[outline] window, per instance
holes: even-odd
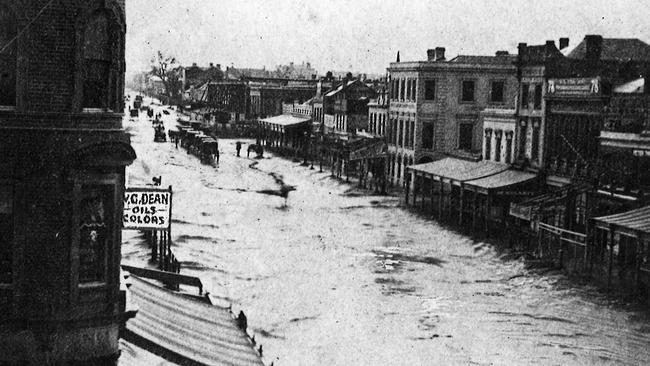
[[[406,98],[407,100],[411,100],[411,79],[407,79],[406,82]]]
[[[502,137],[502,132],[501,130],[497,130],[496,132],[495,130],[495,156],[494,161],[499,162],[501,161],[501,157]]]
[[[432,123],[424,123],[422,129],[422,135],[421,140],[422,148],[425,149],[433,149],[434,126],[434,124]]]
[[[113,186],[107,185],[81,185],[81,198],[79,204],[79,274],[79,283],[100,282],[106,282],[108,250],[111,246],[112,232],[111,224],[113,215]]]
[[[542,85],[540,84],[536,84],[534,90],[534,109],[539,110],[537,109],[541,109],[542,101]]]
[[[523,158],[526,154],[527,136],[527,120],[523,119],[520,121],[519,136],[519,148],[518,155]]]
[[[83,97],[82,106],[85,108],[109,108],[109,82],[112,56],[111,47],[110,24],[108,13],[104,11],[97,11],[91,16],[86,25],[84,30],[83,53]]]
[[[491,160],[491,150],[492,130],[490,129],[486,129],[485,132],[485,144],[484,159],[487,160]]]
[[[529,84],[525,83],[523,85],[522,83],[521,98],[521,107],[524,109],[528,109],[529,99]]]
[[[416,101],[417,97],[417,89],[416,85],[417,79],[413,79],[411,85],[411,99],[414,101]]]
[[[490,101],[493,103],[503,103],[504,101],[504,81],[492,81],[491,86],[490,97]]]
[[[505,163],[507,164],[511,164],[512,162],[512,148],[513,132],[510,131],[506,133],[506,144],[505,159]]]
[[[538,158],[539,152],[539,148],[540,130],[539,121],[534,121],[533,124],[532,136],[531,147],[531,160],[536,161]]]
[[[474,102],[475,100],[475,82],[471,80],[465,80],[463,81],[462,82],[462,88],[461,101],[464,102]]]
[[[412,149],[413,148],[415,147],[415,122],[413,119],[410,123],[410,129],[411,133],[409,137],[409,143]]]
[[[400,121],[402,120],[398,121],[397,134],[397,146],[402,146],[402,133],[404,130],[404,121]]]
[[[436,90],[436,84],[435,80],[425,80],[425,97],[424,95],[425,100],[435,100]]]
[[[400,100],[404,100],[405,96],[405,80],[403,79],[401,79],[400,84]]]
[[[459,126],[459,139],[458,148],[462,150],[471,151],[472,149],[473,124],[469,123],[461,123]]]
[[[13,265],[13,241],[14,237],[13,212],[13,186],[0,184],[0,284],[5,284],[12,283]]]
[[[0,4],[0,48],[7,47],[0,55],[0,106],[15,106],[16,102],[16,70],[17,50],[15,38],[16,36],[15,18],[11,13],[8,8]]]
[[[409,136],[410,138],[410,122],[408,121],[404,121],[405,126],[404,141],[403,147],[410,147]]]

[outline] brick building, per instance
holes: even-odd
[[[388,90],[383,86],[378,92],[378,96],[376,99],[372,99],[368,104],[368,122],[367,131],[372,134],[382,137],[386,136],[386,129],[388,117]]]
[[[119,276],[122,198],[126,166],[136,158],[122,125],[123,112],[125,15],[124,0],[89,1],[63,0],[55,2],[2,0],[0,4],[0,153],[3,157],[0,164],[0,364],[41,365],[59,364],[112,365],[117,361],[119,327],[125,320]]]
[[[450,60],[445,59],[445,48],[440,47],[427,51],[428,61],[402,62],[391,63],[388,69],[391,79],[389,87],[390,101],[388,125],[387,129],[390,155],[389,168],[390,181],[396,184],[403,184],[406,166],[436,160],[445,155],[449,155],[476,160],[480,159],[483,142],[483,129],[481,125],[480,112],[486,108],[496,108],[513,105],[517,92],[516,68],[513,63],[517,57],[504,52],[499,52],[494,56],[458,56]]]

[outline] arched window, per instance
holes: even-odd
[[[15,17],[7,6],[3,5],[0,1],[0,106],[16,106],[16,58],[17,49],[15,37],[17,33],[15,21]]]
[[[82,108],[110,108],[109,98],[110,94],[110,82],[112,58],[112,51],[110,33],[110,25],[108,13],[100,10],[93,13],[85,25],[83,35],[83,57],[82,61],[83,75],[83,91]]]

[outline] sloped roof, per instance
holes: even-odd
[[[460,55],[459,55],[448,61],[451,63],[473,64],[490,65],[512,65],[515,60],[516,62],[517,56],[515,55],[491,56]]]
[[[509,169],[493,175],[469,181],[466,182],[466,184],[482,189],[488,190],[499,189],[504,189],[512,186],[530,181],[536,178],[536,174],[515,170]]]
[[[650,234],[650,206],[646,206],[641,208],[617,214],[594,218],[594,222],[608,225],[613,225],[634,231]]]
[[[650,62],[650,45],[636,38],[603,38],[601,60],[614,61],[641,61]],[[584,40],[576,46],[574,50],[569,53],[568,57],[576,59],[584,59],[586,54],[586,41]]]
[[[223,365],[263,366],[261,359],[254,349],[250,340],[237,325],[230,312],[226,309],[211,305],[173,292],[131,275],[132,283],[130,290],[134,301],[140,309],[136,317],[127,321],[127,335],[142,338],[157,345],[165,350],[181,357],[201,364],[212,365],[216,364]]]
[[[499,173],[508,169],[508,166],[488,161],[483,161],[475,162],[452,158],[444,158],[437,161],[409,166],[408,169],[425,173],[459,182],[463,182],[478,179]]]
[[[645,78],[639,78],[634,80],[618,85],[614,87],[614,93],[643,93],[645,89]]]

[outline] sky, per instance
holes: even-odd
[[[570,37],[570,46],[575,46],[588,34],[599,34],[607,38],[638,38],[650,44],[650,1],[642,0],[421,0],[318,0],[126,0],[127,30],[126,54],[127,74],[146,70],[157,50],[176,57],[182,65],[198,64],[206,67],[210,63],[239,67],[264,67],[272,69],[281,64],[309,62],[321,75],[330,70],[384,74],[390,62],[394,62],[398,51],[402,61],[426,60],[426,49],[445,46],[447,58],[460,54],[490,55],[499,49],[516,53],[518,43],[539,44],[562,37]]]

